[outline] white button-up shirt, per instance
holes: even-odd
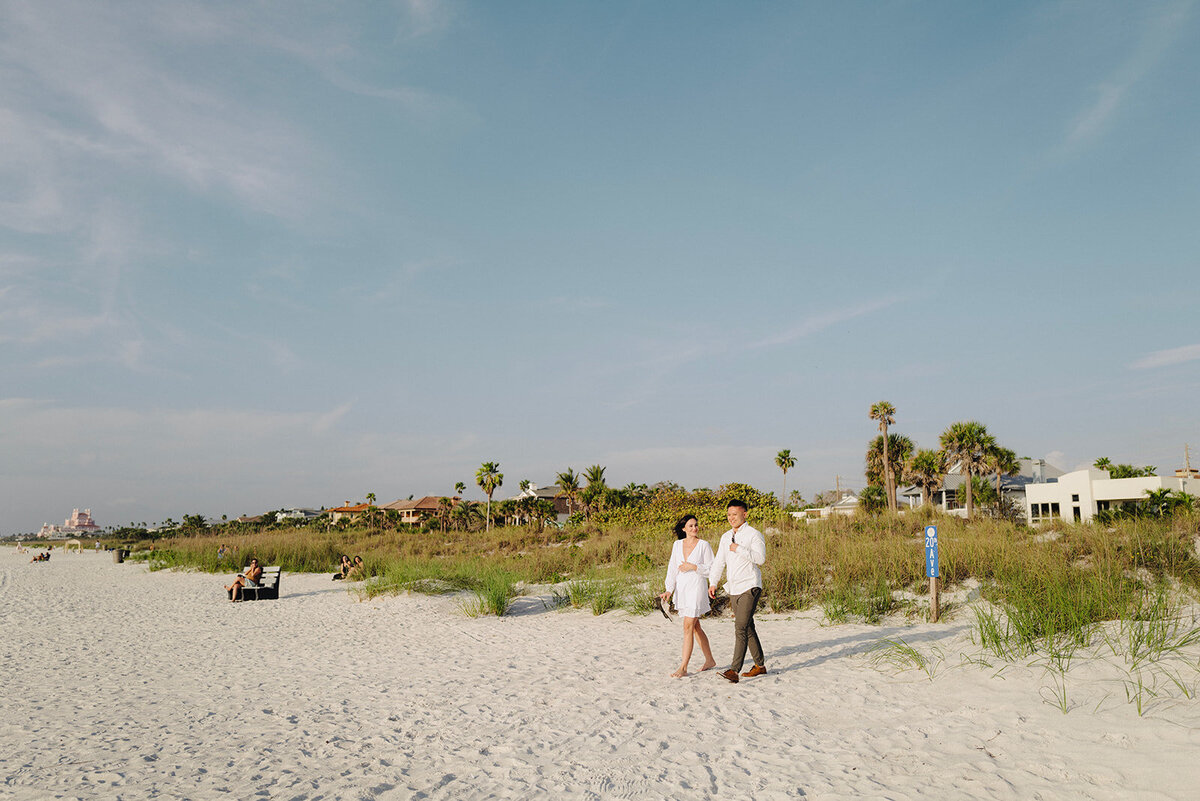
[[[726,531],[722,536],[709,572],[709,581],[711,586],[717,585],[724,570],[728,567],[728,578],[725,585],[726,592],[731,596],[739,595],[754,588],[763,586],[760,567],[765,561],[766,555],[765,539],[762,533],[748,524],[743,524],[739,529]],[[730,543],[735,543],[739,546],[736,552],[730,551]]]

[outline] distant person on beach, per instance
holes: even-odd
[[[694,641],[699,641],[705,660],[699,671],[709,670],[716,665],[707,636],[700,625],[700,617],[709,611],[708,574],[714,559],[713,551],[708,542],[698,537],[699,526],[696,516],[689,514],[681,518],[674,527],[675,538],[665,581],[665,592],[658,597],[664,602],[674,594],[675,607],[684,620],[681,666],[670,676],[683,677],[688,675],[688,665],[692,654]]]
[[[244,586],[256,587],[261,579],[263,570],[259,565],[257,558],[253,558],[249,568],[245,574],[239,574],[232,584],[225,587],[226,591],[230,594],[230,601],[235,602],[240,600],[241,591]]]
[[[365,567],[362,557],[356,555],[351,566],[346,575],[346,579],[361,580],[365,577]]]
[[[739,681],[739,674],[748,646],[755,666],[741,676],[752,677],[766,673],[765,660],[753,619],[762,590],[761,566],[766,560],[766,544],[763,534],[746,523],[747,507],[743,500],[731,500],[727,508],[727,519],[731,527],[721,538],[709,575],[710,585],[708,592],[710,598],[715,596],[716,586],[727,566],[728,576],[725,586],[735,618],[735,643],[731,668],[719,674],[734,684]]]
[[[217,559],[220,560],[224,558],[228,552],[227,547],[223,544],[221,544],[218,549],[217,554]]]
[[[348,555],[344,554],[340,558],[339,571],[332,576],[333,580],[342,580],[346,578],[353,566],[353,563]]]

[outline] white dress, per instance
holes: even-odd
[[[686,540],[675,540],[665,582],[665,590],[674,593],[674,603],[679,614],[686,617],[700,617],[711,610],[708,593],[708,573],[714,559],[714,552],[707,541],[700,539],[686,560],[698,568],[694,571],[679,571],[680,564],[684,562],[683,547]]]

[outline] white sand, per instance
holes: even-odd
[[[1054,681],[1039,667],[985,668],[961,664],[959,654],[977,655],[966,616],[939,625],[823,627],[814,616],[763,615],[758,625],[767,653],[769,675],[731,685],[711,672],[679,681],[667,678],[678,658],[681,624],[619,612],[547,611],[533,599],[519,601],[520,613],[502,619],[465,617],[456,598],[412,595],[358,603],[327,576],[284,574],[282,599],[233,605],[224,600],[219,577],[114,564],[108,554],[59,554],[38,566],[5,547],[0,550],[0,797],[19,799],[201,799],[225,796],[280,799],[523,798],[842,798],[1115,799],[1196,798],[1200,787],[1200,704],[1160,682],[1143,717],[1127,700],[1122,675],[1109,661],[1078,662],[1067,676],[1068,715],[1054,706]],[[928,654],[945,654],[932,682],[918,670],[875,669],[863,652],[885,637],[901,637]],[[729,659],[733,623],[724,619],[706,622],[719,661]],[[1196,653],[1190,671],[1178,674],[1196,687]]]

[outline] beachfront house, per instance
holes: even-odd
[[[802,519],[808,524],[838,516],[854,515],[859,510],[859,498],[852,492],[847,491],[842,493],[842,497],[835,503],[821,507],[815,507],[789,512],[794,519]]]
[[[543,487],[531,482],[522,490],[518,494],[504,500],[516,502],[526,499],[544,500],[553,503],[555,518],[554,522],[560,527],[565,524],[570,515],[568,499],[562,492],[558,485],[551,485]],[[519,514],[510,518],[509,522],[519,524],[529,521]]]
[[[351,505],[348,501],[343,506],[329,509],[328,511],[332,523],[337,524],[341,519],[346,519],[350,522],[356,522],[367,510],[370,504],[366,503]]]
[[[400,516],[401,522],[410,525],[419,525],[426,519],[435,515],[444,496],[425,496],[419,499],[396,500],[379,508],[385,511],[396,511]],[[450,500],[453,507],[458,504],[460,499],[457,495]]]
[[[1175,477],[1153,476],[1112,479],[1108,471],[1090,467],[1059,476],[1055,481],[1026,486],[1026,517],[1030,525],[1036,525],[1060,519],[1077,522],[1087,522],[1100,512],[1120,510],[1122,506],[1146,501],[1149,492],[1167,489],[1176,492],[1186,492],[1194,495],[1200,492],[1200,479],[1192,477],[1190,471],[1176,471]]]
[[[321,515],[321,511],[309,508],[295,508],[277,511],[275,515],[276,522],[291,521],[297,525],[310,522]]]
[[[1065,472],[1042,459],[1023,458],[1018,460],[1020,468],[1016,476],[1001,476],[1000,495],[1017,509],[1025,508],[1027,487],[1055,481]],[[942,476],[940,487],[931,493],[930,503],[945,513],[965,517],[965,476],[956,464],[948,473]],[[900,502],[910,508],[919,507],[923,501],[920,487],[912,485],[899,489]],[[995,475],[985,473],[980,476],[994,487]]]

